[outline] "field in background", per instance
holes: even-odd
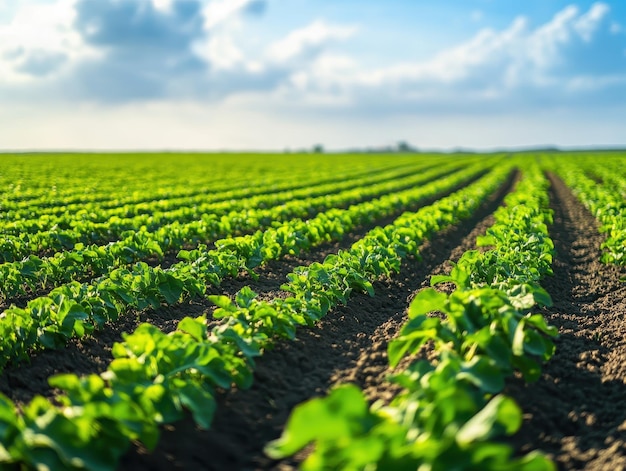
[[[362,469],[368,462],[389,470],[430,462],[434,469],[601,469],[626,468],[626,413],[618,406],[626,401],[626,221],[626,154],[618,152],[540,153],[510,154],[223,154],[155,154],[3,155],[0,165],[0,467],[66,469],[294,469],[308,457],[309,469]]]

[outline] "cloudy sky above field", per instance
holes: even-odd
[[[0,2],[0,149],[302,149],[319,143],[330,149],[391,146],[402,140],[422,149],[449,149],[461,146],[481,149],[524,146],[626,146],[626,2],[618,0],[604,2],[533,0],[441,0],[436,2],[393,0],[4,0]]]

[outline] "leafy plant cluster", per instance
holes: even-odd
[[[304,217],[311,214],[316,206],[339,204],[349,204],[367,196],[393,190],[404,185],[417,184],[423,182],[421,173],[412,172],[406,177],[407,169],[392,170],[376,175],[367,175],[357,179],[346,178],[341,181],[316,185],[309,179],[309,184],[305,185],[291,181],[291,186],[281,191],[272,191],[270,186],[261,189],[260,194],[244,198],[235,198],[237,192],[231,190],[207,196],[198,196],[201,202],[188,201],[175,209],[161,209],[162,203],[156,202],[144,204],[148,208],[141,214],[126,218],[113,215],[103,222],[95,222],[80,216],[89,213],[71,214],[63,217],[64,222],[56,220],[50,228],[49,218],[43,217],[32,220],[17,219],[3,226],[4,237],[0,241],[0,260],[11,262],[36,253],[49,253],[73,248],[77,244],[89,244],[91,250],[100,243],[128,237],[128,232],[144,231],[156,239],[174,244],[189,241],[203,240],[202,235],[211,233],[226,218],[238,222],[242,232],[257,229],[257,220],[269,222],[281,209],[289,217]],[[405,174],[405,179],[395,179],[399,175]],[[305,211],[304,199],[310,204]],[[122,240],[116,244],[124,246],[126,241]],[[229,235],[223,232],[217,237]],[[231,221],[230,226],[238,227]]]
[[[521,426],[522,412],[513,400],[501,394],[507,377],[519,371],[526,381],[535,381],[541,373],[541,363],[553,355],[556,329],[547,325],[541,314],[531,313],[536,307],[550,305],[550,297],[536,282],[549,273],[553,246],[545,226],[551,221],[551,213],[547,206],[547,181],[536,166],[525,170],[525,178],[506,199],[507,205],[495,213],[496,222],[477,243],[493,247],[486,252],[470,251],[464,254],[449,275],[432,277],[431,283],[452,282],[457,287],[450,295],[431,288],[421,291],[411,304],[408,321],[388,348],[390,366],[395,367],[406,358],[419,354],[427,342],[438,356],[432,363],[424,359],[413,360],[407,368],[390,378],[404,389],[388,406],[378,402],[370,406],[361,390],[355,385],[338,386],[327,397],[314,399],[295,407],[282,437],[266,446],[267,453],[276,459],[290,456],[313,442],[314,448],[301,467],[305,470],[473,470],[542,471],[555,469],[554,464],[536,451],[518,458],[513,457],[511,447],[498,441],[502,434],[513,434]]]
[[[606,238],[599,248],[604,249],[600,259],[604,263],[611,263],[619,265],[626,265],[626,201],[624,193],[626,186],[626,177],[617,174],[612,178],[621,181],[621,193],[609,184],[601,184],[586,175],[583,169],[574,162],[563,160],[553,160],[550,164],[582,203],[586,206],[601,224],[600,232],[606,234]],[[591,169],[603,164],[597,161]]]
[[[10,307],[0,315],[0,370],[9,362],[27,359],[34,348],[60,348],[71,338],[87,335],[132,308],[139,309],[177,303],[181,300],[203,295],[207,285],[218,286],[225,276],[233,276],[243,269],[248,271],[266,261],[278,258],[287,253],[296,253],[329,240],[341,239],[348,231],[377,217],[382,217],[416,205],[425,198],[434,196],[467,180],[484,170],[484,165],[477,165],[417,187],[352,206],[344,210],[335,208],[308,221],[296,219],[251,235],[220,240],[216,242],[216,249],[210,250],[203,246],[191,251],[182,250],[178,256],[183,260],[167,269],[152,267],[141,261],[130,267],[122,267],[111,270],[107,275],[87,283],[73,281],[52,290],[48,295],[33,299],[23,308]],[[429,181],[437,170],[423,173],[424,181]],[[64,269],[70,271],[69,267],[54,267],[61,276]],[[224,220],[227,228],[231,228],[230,221]],[[329,200],[337,202],[335,197],[327,196]],[[134,236],[141,242],[139,233]],[[280,211],[287,211],[287,204]]]
[[[373,293],[371,281],[397,270],[401,259],[411,254],[417,255],[419,243],[434,233],[469,216],[507,177],[511,167],[501,166],[474,183],[413,213],[406,213],[391,225],[373,230],[349,250],[327,258],[324,262],[294,270],[284,288],[292,296],[265,301],[258,300],[254,292],[246,286],[231,300],[225,296],[211,296],[218,307],[212,317],[222,320],[209,331],[205,317],[183,319],[174,332],[166,334],[147,324],[142,325],[113,347],[114,360],[103,374],[80,378],[75,375],[63,375],[51,378],[50,383],[64,392],[53,402],[37,396],[18,413],[14,403],[0,395],[0,465],[17,464],[54,470],[75,469],[112,470],[132,440],[139,440],[152,449],[158,440],[158,426],[179,419],[188,410],[200,426],[209,427],[215,405],[214,394],[217,389],[228,388],[233,384],[244,389],[251,383],[254,360],[279,337],[294,338],[296,326],[312,324],[338,303],[345,302],[354,289]]]

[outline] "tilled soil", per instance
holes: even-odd
[[[474,248],[475,238],[493,222],[492,213],[501,202],[507,186],[470,220],[446,231],[421,248],[422,260],[406,259],[398,276],[374,283],[375,297],[354,293],[347,305],[337,307],[313,328],[299,329],[296,341],[280,343],[257,360],[253,386],[247,390],[221,391],[212,430],[199,430],[190,418],[165,427],[157,449],[150,453],[136,445],[123,459],[120,470],[294,470],[303,456],[283,461],[272,461],[263,454],[263,445],[281,434],[292,407],[312,397],[326,394],[333,386],[350,381],[362,387],[370,400],[389,400],[398,391],[385,380],[388,374],[386,348],[405,320],[407,307],[417,291],[429,285],[430,274],[446,272],[465,250]],[[595,219],[582,207],[558,178],[552,176],[551,202],[556,217],[550,233],[556,244],[554,275],[542,283],[554,299],[554,306],[542,312],[560,330],[555,357],[545,365],[545,374],[537,383],[525,385],[515,377],[509,382],[506,393],[514,396],[526,414],[522,430],[508,440],[520,454],[539,448],[553,458],[561,470],[626,470],[626,338],[625,313],[626,283],[618,281],[624,270],[598,262],[601,239]],[[110,346],[121,338],[121,331],[132,331],[139,322],[148,321],[170,331],[181,317],[211,312],[210,302],[197,301],[170,308],[133,314],[112,329],[85,340],[75,342],[62,352],[40,352],[30,364],[11,368],[0,375],[0,391],[19,402],[27,401],[35,394],[54,395],[45,382],[50,373],[67,371],[86,373],[102,371],[111,360]],[[328,244],[312,253],[273,262],[261,270],[258,282],[244,276],[224,283],[219,292],[233,293],[248,284],[264,298],[284,295],[279,288],[293,267],[322,260],[327,254],[346,248],[364,232],[356,232],[340,243]]]

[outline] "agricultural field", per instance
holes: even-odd
[[[2,155],[0,165],[0,469],[79,470],[435,470],[626,470],[626,153],[592,151],[483,154],[144,154]]]

